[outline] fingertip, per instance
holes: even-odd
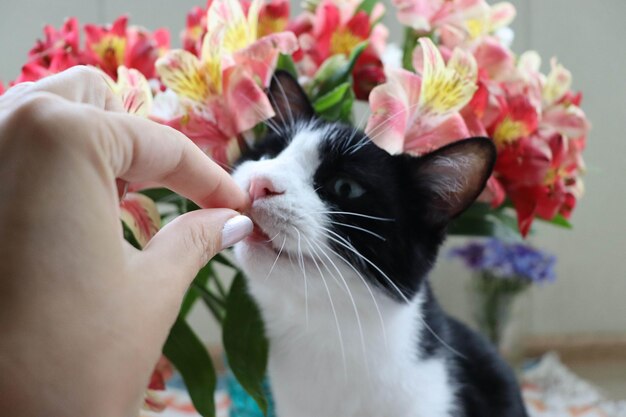
[[[254,225],[251,219],[244,215],[238,215],[226,221],[222,229],[221,250],[225,249],[239,242],[252,233]]]

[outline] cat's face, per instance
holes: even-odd
[[[487,139],[475,139],[451,146],[423,158],[389,154],[372,143],[365,134],[347,126],[323,122],[315,118],[305,96],[294,81],[281,74],[273,84],[275,96],[270,95],[279,116],[272,123],[274,131],[257,145],[235,171],[234,178],[243,189],[250,192],[252,204],[249,214],[256,224],[255,232],[236,247],[236,254],[246,272],[254,280],[281,270],[297,280],[299,275],[312,277],[307,284],[312,288],[328,284],[315,281],[315,276],[326,276],[341,282],[356,277],[393,299],[402,302],[412,298],[435,259],[447,222],[469,205],[482,189],[493,165],[493,150]]]

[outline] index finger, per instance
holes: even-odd
[[[190,199],[203,208],[229,208],[237,210],[244,210],[249,203],[248,196],[237,185],[228,173],[206,155],[187,137],[174,129],[140,117],[121,113],[99,112],[106,124],[105,133],[101,138],[104,142],[101,147],[106,153],[115,176],[130,182],[149,181],[156,182]]]

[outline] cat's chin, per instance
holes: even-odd
[[[256,253],[269,254],[273,256],[277,256],[279,250],[274,247],[273,241],[259,226],[255,223],[252,233],[245,238],[239,245],[245,246],[247,252],[252,252]]]

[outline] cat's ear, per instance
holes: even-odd
[[[280,125],[291,125],[295,121],[304,119],[309,120],[315,116],[315,112],[305,92],[294,77],[289,73],[278,69],[273,76],[268,91],[268,96],[276,115],[273,120]]]
[[[438,226],[443,226],[467,209],[475,200],[483,190],[492,172],[496,157],[496,149],[491,139],[478,137],[452,143],[421,157],[409,157],[405,162],[412,187],[415,194],[414,198],[419,198],[421,202],[415,201],[426,210],[424,214],[427,220]]]

